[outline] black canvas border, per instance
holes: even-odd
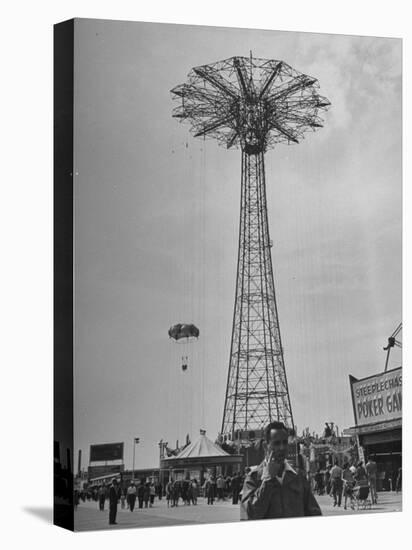
[[[74,19],[54,25],[54,109],[54,196],[53,200],[54,212],[54,385],[54,507],[53,524],[74,531],[73,486],[73,306],[73,160],[74,70]]]

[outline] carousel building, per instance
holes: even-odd
[[[187,479],[195,479],[202,484],[207,477],[211,474],[215,476],[222,475],[225,477],[231,475],[240,470],[243,462],[243,456],[230,454],[214,443],[207,437],[205,430],[200,430],[200,434],[198,438],[188,445],[175,456],[161,457],[160,462],[160,470],[163,474],[163,478],[180,480]]]

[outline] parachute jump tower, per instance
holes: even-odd
[[[250,58],[234,57],[211,64],[193,68],[188,75],[188,81],[174,88],[170,93],[181,103],[173,110],[173,117],[189,122],[194,137],[213,138],[228,149],[236,147],[241,149],[241,198],[237,273],[231,344],[225,402],[221,433],[234,440],[237,430],[245,431],[260,430],[269,422],[276,420],[284,422],[287,427],[293,429],[294,425],[284,361],[275,293],[267,212],[264,153],[279,143],[299,143],[305,132],[323,126],[319,113],[327,109],[331,102],[318,94],[318,83],[316,79],[298,72],[282,61],[253,58],[251,53]]]

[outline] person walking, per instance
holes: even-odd
[[[107,494],[107,490],[105,485],[103,482],[103,484],[98,490],[97,494],[99,506],[99,510],[102,511],[104,511],[105,502]]]
[[[113,525],[117,524],[116,520],[117,512],[117,507],[119,498],[119,494],[118,483],[116,479],[113,479],[111,485],[109,489],[109,525]]]
[[[133,512],[134,510],[136,500],[137,492],[136,487],[133,480],[127,490],[127,499],[130,511]]]
[[[349,463],[345,463],[343,469],[342,477],[343,481],[344,508],[346,511],[347,507],[347,501],[349,497],[351,509],[354,509],[353,496],[353,489],[355,485],[355,481],[353,473],[349,467]]]
[[[231,478],[228,474],[225,479],[225,487],[224,494],[226,498],[226,495],[229,499],[231,496]]]
[[[191,487],[191,493],[192,503],[193,505],[197,505],[197,501],[199,492],[199,489],[198,484],[196,479],[195,478],[192,480]]]
[[[235,476],[232,477],[231,482],[232,499],[232,503],[233,505],[237,505],[238,503],[240,490],[241,488],[241,475],[239,471]]]
[[[171,478],[166,485],[166,493],[167,507],[169,507],[171,502],[171,506],[173,506],[173,481]]]
[[[375,461],[369,455],[365,468],[370,489],[371,495],[372,504],[377,504],[377,465]]]
[[[192,487],[192,483],[190,479],[188,479],[187,482],[186,499],[187,497],[187,505],[191,505],[192,504],[193,496]]]
[[[177,508],[179,500],[181,492],[180,483],[178,480],[175,480],[173,484],[173,502],[172,506]]]
[[[327,467],[324,473],[324,483],[326,494],[331,496],[331,477],[330,473],[331,469],[330,467]]]
[[[153,507],[154,502],[156,494],[156,487],[154,482],[152,481],[149,486],[149,491],[150,491],[149,495],[150,501],[150,507]]]
[[[226,483],[222,475],[219,475],[216,482],[217,494],[217,501],[224,500],[224,491]]]
[[[204,498],[207,498],[207,504],[209,504],[209,494],[210,482],[210,478],[209,478],[207,479],[206,479],[203,485],[203,492]]]
[[[209,505],[213,505],[216,493],[216,482],[213,476],[214,475],[211,475],[205,484],[205,494],[207,497],[207,504]]]
[[[315,483],[315,487],[314,489],[317,494],[318,495],[322,495],[324,492],[324,477],[320,469],[319,467],[314,477]]]
[[[145,482],[144,485],[143,497],[144,503],[144,507],[147,508],[148,508],[150,497],[150,482]]]
[[[144,482],[145,481],[141,480],[137,488],[137,493],[138,505],[139,509],[142,509],[143,508],[144,496]]]
[[[125,507],[127,500],[126,496],[127,490],[123,488],[120,488],[119,492],[120,496],[121,509],[125,509]]]
[[[359,484],[359,482],[363,482],[367,480],[367,474],[362,461],[360,461],[357,466],[355,475],[355,479]]]
[[[338,506],[340,508],[341,504],[343,485],[342,472],[343,474],[342,468],[339,467],[337,460],[332,468],[330,473],[331,477],[331,486],[332,494],[334,501],[333,507]]]
[[[188,482],[187,480],[183,480],[181,486],[181,494],[184,506],[188,504]]]

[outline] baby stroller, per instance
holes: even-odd
[[[349,500],[350,507],[353,511],[355,509],[354,502],[354,488],[355,482],[351,481],[344,480],[343,490],[344,502],[344,508],[346,511],[347,507],[347,502],[349,498]]]
[[[354,487],[353,492],[353,497],[358,511],[361,506],[363,510],[364,509],[371,509],[371,501],[369,497],[370,493],[369,485],[360,481],[358,485]]]

